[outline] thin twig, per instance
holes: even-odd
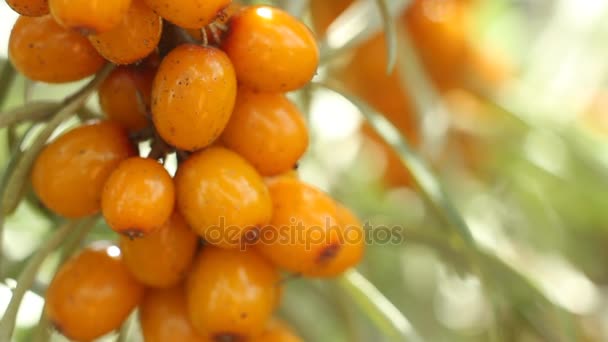
[[[338,285],[351,296],[355,304],[359,306],[386,336],[390,338],[390,341],[401,341],[418,342],[423,340],[405,316],[372,284],[363,276],[355,270],[351,270],[346,272],[338,281]]]
[[[23,121],[31,120],[34,121],[45,119],[54,113],[60,105],[56,102],[48,101],[41,101],[37,102],[31,102],[10,111],[0,113],[0,129]]]
[[[86,106],[84,106],[77,111],[78,117],[81,122],[86,122],[92,120],[98,120],[103,118],[103,115],[91,109]]]
[[[119,331],[118,335],[116,339],[116,342],[127,342],[129,341],[130,331],[133,324],[135,315],[135,310],[125,321],[121,327]]]
[[[0,109],[3,108],[8,98],[8,95],[17,76],[17,72],[11,63],[5,60],[4,66],[0,74],[0,80],[2,80],[0,83]]]
[[[396,22],[393,16],[391,16],[387,2],[387,0],[376,0],[377,5],[382,17],[384,32],[386,38],[387,58],[386,72],[390,75],[394,69],[397,59],[397,46],[398,44],[396,26]]]
[[[23,99],[25,103],[31,102],[30,101],[34,92],[34,88],[36,84],[36,82],[32,80],[26,78],[24,83]]]
[[[16,317],[22,300],[25,294],[31,286],[35,279],[41,265],[48,255],[56,249],[65,239],[75,229],[87,219],[69,221],[54,232],[50,238],[46,240],[43,244],[39,246],[36,252],[29,261],[21,273],[17,280],[17,286],[14,290],[10,301],[3,317],[0,321],[0,341],[10,341],[12,336],[16,321]]]

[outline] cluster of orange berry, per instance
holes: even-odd
[[[299,180],[294,169],[309,144],[305,119],[284,93],[303,87],[313,78],[320,58],[316,40],[304,24],[277,7],[236,5],[226,0],[6,0],[20,15],[10,35],[9,56],[16,69],[32,80],[50,83],[72,82],[94,74],[109,62],[118,65],[98,88],[100,106],[108,118],[75,127],[49,143],[38,156],[31,173],[32,187],[43,205],[64,218],[80,218],[101,213],[109,227],[122,235],[118,246],[95,242],[61,266],[46,292],[46,314],[57,330],[71,339],[87,341],[116,330],[137,306],[145,341],[299,341],[297,337],[272,316],[281,299],[281,271],[312,277],[333,277],[359,262],[365,248],[361,224],[352,212],[321,191]],[[164,164],[174,154],[179,164],[173,177]],[[139,150],[142,141],[151,141],[151,153],[144,157]]]

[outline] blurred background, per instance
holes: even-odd
[[[384,322],[402,322],[423,341],[608,341],[608,43],[608,0],[387,0],[394,35],[386,37],[376,0],[287,0],[269,1],[303,18],[321,41],[322,64],[313,85],[292,95],[308,118],[312,136],[311,146],[299,169],[300,177],[326,190],[355,210],[370,227],[397,227],[398,237],[390,243],[372,238],[359,271],[379,290],[357,299],[342,279],[325,281],[289,280],[281,313],[307,341],[397,341]],[[0,311],[7,305],[15,278],[26,259],[51,230],[54,221],[33,201],[25,201],[14,215],[6,219],[5,258],[10,261],[0,289]],[[42,311],[44,290],[60,257],[49,258],[33,289],[26,296],[18,317],[18,341],[29,341]],[[35,99],[61,98],[83,84],[31,85],[18,75],[2,108],[11,108],[23,102],[24,93]],[[3,1],[0,5],[0,57],[5,68],[8,36],[16,16]],[[399,310],[377,319],[378,310],[363,303],[371,302],[382,307],[383,295]],[[90,240],[116,238],[102,224],[89,235]],[[7,132],[0,131],[0,163],[8,162]],[[395,67],[387,75],[387,64],[395,54]],[[137,327],[132,327],[132,339],[137,340]],[[98,110],[95,98],[89,108]],[[11,82],[0,78],[0,87]]]

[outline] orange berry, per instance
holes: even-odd
[[[168,221],[158,229],[138,239],[131,239],[125,236],[121,237],[120,244],[124,257],[124,262],[136,279],[147,286],[153,287],[166,288],[174,286],[182,280],[189,268],[198,245],[198,236],[193,232],[179,213],[175,211]]]
[[[471,1],[461,0],[445,0],[441,1],[429,0],[415,0],[402,15],[402,21],[411,34],[412,40],[417,49],[421,60],[435,84],[441,91],[451,88],[461,81],[463,68],[468,48],[467,36],[471,21],[469,17]]]
[[[89,39],[93,45],[102,56],[108,60],[116,64],[129,64],[140,60],[147,56],[155,49],[159,42],[162,29],[162,19],[157,15],[141,0],[133,0],[129,9],[119,25],[106,32],[90,35]]]
[[[139,317],[144,340],[147,342],[165,342],[169,341],[190,342],[212,342],[212,340],[199,335],[194,329],[189,319],[187,311],[187,304],[184,290],[181,285],[167,289],[148,289],[145,294],[139,309]]]
[[[127,13],[132,0],[48,0],[51,14],[59,24],[67,28],[75,29],[85,34],[94,34],[108,31],[119,25]]]
[[[170,217],[174,207],[175,199],[175,191],[173,181],[167,170],[156,160],[138,157],[123,160],[111,174],[104,185],[101,204],[103,216],[108,224],[114,231],[132,237],[140,237],[163,225]]]
[[[369,123],[364,123],[361,127],[361,133],[363,136],[363,148],[371,148],[369,155],[377,161],[374,165],[380,166],[381,172],[380,176],[383,185],[389,188],[404,187],[413,187],[415,182],[410,172],[404,165],[399,154],[377,133]]]
[[[31,17],[20,16],[13,27],[9,40],[9,58],[17,70],[27,77],[33,80],[51,83],[59,83],[75,81],[94,74],[104,65],[105,61],[95,50],[87,39],[76,32],[70,31],[58,25],[51,16]]]
[[[209,145],[219,136],[226,125],[233,109],[236,96],[236,79],[232,63],[222,51],[211,47],[203,47],[189,44],[185,44],[174,49],[162,61],[154,81],[152,92],[152,113],[155,126],[161,137],[170,144],[178,148],[191,151],[203,148]]]
[[[195,231],[208,242],[221,247],[230,248],[238,247],[256,237],[256,228],[269,222],[271,215],[271,203],[268,191],[261,177],[252,166],[236,153],[222,147],[214,146],[191,155],[188,159],[179,166],[175,179],[177,198],[177,206],[186,220]]]
[[[268,187],[273,205],[273,214],[270,224],[265,226],[260,232],[260,238],[255,248],[276,265],[286,270],[308,276],[313,276],[317,274],[333,260],[341,251],[341,245],[338,215],[335,203],[330,197],[321,191],[296,179],[283,178],[271,183]]]
[[[190,318],[193,325],[199,333],[209,338],[217,340],[232,338],[235,340],[246,339],[259,334],[263,331],[266,322],[270,317],[278,302],[276,287],[280,286],[278,271],[265,260],[252,250],[243,251],[222,249],[210,246],[203,248],[194,263],[193,268],[187,282],[186,293]]]
[[[183,28],[196,29],[204,27],[213,21],[221,10],[230,5],[231,0],[145,0],[148,6],[165,19]]]
[[[229,30],[223,41],[222,46],[234,64],[239,83],[254,90],[269,92],[284,92],[300,88],[310,81],[315,74],[319,61],[319,52],[314,36],[304,24],[281,9],[267,6],[251,6],[243,9],[234,15],[230,22]]]
[[[365,248],[365,235],[360,221],[352,211],[342,205],[337,204],[337,218],[340,224],[340,235],[342,240],[342,244],[340,250],[334,258],[328,261],[324,267],[318,268],[313,270],[312,275],[320,277],[332,277],[337,276],[359,263],[363,256]]]
[[[103,121],[78,127],[62,135],[43,149],[34,164],[31,177],[33,189],[44,205],[59,215],[74,218],[88,216],[96,213],[100,210],[102,189],[106,180],[110,174],[122,160],[134,155],[136,152],[128,138],[125,130],[118,124],[107,121]]]
[[[133,132],[144,128],[149,124],[147,108],[150,104],[150,98],[152,83],[156,72],[153,68],[128,66],[115,68],[105,80],[101,84],[98,89],[100,107],[110,119],[114,120]]]
[[[302,342],[303,340],[295,334],[289,326],[282,321],[277,319],[270,319],[266,325],[265,331],[260,335],[255,338],[251,339],[250,342]]]
[[[7,3],[13,10],[21,15],[28,16],[40,16],[45,15],[49,13],[48,0],[6,0]]]
[[[120,327],[122,323],[139,303],[143,295],[144,289],[131,275],[121,260],[120,251],[118,247],[105,244],[96,244],[87,248],[72,258],[61,267],[50,284],[46,293],[46,304],[45,309],[49,319],[59,332],[71,339],[82,341],[89,341],[104,335]]]
[[[212,44],[218,45],[222,42],[223,31],[219,31],[216,29],[212,29],[209,25],[202,28],[190,29],[185,29],[191,37],[201,42],[204,41],[205,34],[209,43]],[[237,3],[231,2],[229,5],[219,12],[218,12],[217,16],[213,22],[222,25],[227,25],[232,16],[240,10],[244,6]]]
[[[222,134],[221,139],[225,145],[238,153],[250,162],[263,176],[270,176],[279,174],[294,168],[297,162],[305,151],[308,145],[308,132],[302,115],[296,106],[281,93],[257,93],[240,88],[238,92],[234,110],[226,127]]]
[[[310,6],[312,26],[317,34],[326,34],[326,32],[329,27],[340,14],[350,6],[353,0],[333,0],[329,1],[325,0],[310,0]]]
[[[398,71],[394,70],[390,75],[386,75],[387,56],[386,49],[386,40],[384,34],[380,33],[364,43],[354,51],[352,58],[342,70],[339,77],[349,92],[364,99],[377,110],[386,116],[414,145],[418,140],[419,127],[414,105],[405,87],[402,83]]]

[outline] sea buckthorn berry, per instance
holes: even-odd
[[[184,44],[171,51],[162,61],[154,81],[152,92],[152,111],[153,121],[160,136],[168,143],[178,148],[190,151],[201,149],[209,145],[219,136],[226,125],[232,112],[236,96],[236,76],[231,62],[224,52],[219,49],[188,44]]]
[[[128,11],[132,0],[48,0],[51,14],[59,24],[67,28],[74,29],[86,34],[94,34],[108,31],[119,25]]]
[[[49,13],[48,0],[6,0],[8,5],[16,12],[21,15],[28,16],[40,16],[45,15]]]
[[[119,123],[124,127],[131,131],[136,131],[145,128],[149,123],[147,109],[150,104],[150,97],[153,79],[156,72],[154,68],[142,67],[125,66],[115,68],[105,80],[100,85],[98,91],[100,107],[109,118]]]
[[[333,277],[339,275],[348,269],[358,264],[363,256],[365,248],[365,235],[360,221],[352,211],[340,204],[337,204],[337,218],[340,224],[340,234],[342,242],[341,249],[334,258],[329,261],[322,267],[313,270],[312,275],[320,277]]]
[[[262,178],[253,167],[244,159],[234,152],[222,147],[214,146],[195,153],[179,166],[175,179],[178,208],[186,220],[194,230],[209,243],[226,248],[235,248],[256,239],[258,227],[264,225],[270,221],[272,207],[270,197]]]
[[[238,92],[235,107],[229,122],[222,134],[221,139],[226,146],[235,151],[245,158],[264,176],[271,176],[286,172],[293,168],[305,151],[308,145],[308,132],[303,118],[297,107],[281,93],[258,93],[241,88]]]
[[[97,52],[87,39],[76,32],[70,31],[58,25],[49,15],[37,17],[30,17],[20,16],[13,27],[9,40],[9,58],[17,70],[27,77],[33,80],[51,83],[59,83],[75,81],[94,74],[104,65],[105,61]]]
[[[183,279],[191,263],[198,245],[198,236],[192,231],[183,218],[178,212],[174,212],[168,221],[158,229],[138,239],[131,239],[125,236],[121,237],[120,244],[123,254],[125,263],[135,278],[145,285],[151,287],[166,288],[174,286]]]
[[[162,28],[162,19],[144,4],[143,0],[133,0],[129,9],[119,25],[106,32],[89,36],[89,40],[101,55],[108,60],[116,64],[129,64],[140,60],[149,55],[156,47],[160,39]]]
[[[44,205],[59,215],[74,218],[87,216],[97,213],[101,206],[101,195],[104,184],[111,173],[121,161],[136,154],[135,150],[128,138],[126,131],[116,123],[108,121],[104,121],[81,126],[71,130],[58,138],[43,149],[34,164],[31,177],[33,189]]]
[[[237,3],[231,2],[228,6],[219,12],[218,13],[216,18],[211,24],[204,27],[205,28],[191,29],[185,29],[191,37],[203,43],[205,35],[209,44],[213,44],[217,45],[221,44],[223,34],[224,34],[223,28],[227,25],[232,16],[240,10],[244,6]]]
[[[122,262],[119,248],[111,245],[97,243],[90,246],[66,262],[58,271],[49,286],[46,295],[46,304],[45,309],[49,319],[58,331],[70,339],[81,341],[89,341],[104,335],[118,328],[138,304],[143,296],[144,288],[131,275],[128,270]]]
[[[283,10],[267,6],[252,6],[243,9],[233,16],[230,22],[229,30],[222,43],[222,47],[234,64],[239,83],[254,90],[269,92],[284,92],[300,88],[310,81],[315,74],[319,61],[319,52],[314,36],[306,26]]]
[[[115,231],[131,238],[143,236],[164,224],[170,217],[174,207],[175,199],[175,191],[173,181],[167,170],[156,160],[138,157],[134,157],[122,161],[109,177],[104,185],[101,199],[102,213],[109,226]]]
[[[178,1],[172,0],[145,0],[148,6],[152,8],[155,12],[165,19],[183,28],[196,29],[201,28],[212,22],[221,10],[230,5],[231,0],[182,0]]]
[[[303,340],[295,334],[289,326],[282,321],[277,319],[270,319],[266,325],[264,332],[260,335],[250,340],[250,342],[302,342]]]
[[[260,238],[255,248],[276,265],[286,270],[307,276],[314,276],[330,263],[339,253],[342,247],[337,209],[334,201],[326,194],[319,190],[296,179],[283,178],[269,184],[268,188],[272,199],[273,211],[271,222],[259,231]]]
[[[245,251],[220,249],[212,246],[205,246],[200,252],[195,261],[187,282],[186,292],[189,314],[192,323],[199,333],[209,338],[221,341],[229,339],[240,341],[260,334],[278,302],[276,288],[280,286],[279,273],[273,266],[251,249]]]
[[[190,322],[187,310],[187,305],[185,293],[183,286],[177,286],[167,289],[147,289],[139,309],[139,318],[142,332],[145,342],[165,342],[169,341],[190,342],[211,342],[213,341],[198,334]]]
[[[330,1],[324,0],[310,0],[311,24],[316,34],[326,34],[327,30],[337,17],[353,3],[353,0],[334,0]]]
[[[365,157],[370,157],[376,162],[372,163],[380,170],[378,177],[382,184],[389,188],[406,187],[410,187],[414,186],[415,182],[409,170],[404,166],[400,156],[376,131],[369,123],[364,123],[361,127],[360,131],[362,135],[362,152]]]

